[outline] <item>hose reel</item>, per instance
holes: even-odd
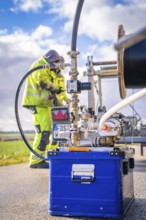
[[[118,75],[119,83],[120,95],[122,99],[126,97],[126,88],[137,88],[135,89],[146,87],[146,39],[145,39],[125,49],[119,49],[118,54]],[[118,41],[122,36],[126,37],[125,35],[125,31],[122,25],[120,25],[118,29]]]

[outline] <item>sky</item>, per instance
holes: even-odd
[[[17,126],[14,111],[15,96],[18,85],[23,76],[25,75],[33,61],[44,55],[48,50],[53,49],[57,50],[65,59],[66,63],[70,63],[70,58],[66,53],[71,50],[71,39],[74,17],[78,0],[72,0],[68,1],[64,0],[1,0],[0,9],[0,111],[1,115],[0,120],[0,131],[13,131],[17,130]],[[117,52],[114,50],[113,45],[117,40],[117,35],[118,25],[123,24],[127,35],[128,34],[135,32],[145,26],[146,16],[146,0],[140,0],[85,0],[83,6],[78,29],[77,44],[77,49],[80,53],[77,58],[79,75],[79,80],[87,81],[86,77],[83,77],[83,71],[86,71],[87,56],[93,56],[93,61],[117,60]],[[102,85],[103,103],[108,110],[116,104],[121,101],[119,93],[117,78],[113,79],[107,79],[102,81]],[[32,125],[30,112],[20,107],[20,112],[22,123],[25,129],[29,130]],[[143,98],[133,104],[136,110],[142,118],[146,118],[145,105],[146,98]],[[121,111],[126,115],[133,114],[129,106]],[[79,97],[81,106],[85,100],[85,95],[83,93]],[[64,72],[65,78],[70,79],[68,67]],[[127,90],[127,96],[134,93],[134,90]],[[98,98],[95,103],[98,104]],[[23,87],[21,92],[23,94]]]

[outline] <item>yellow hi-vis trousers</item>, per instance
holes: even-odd
[[[52,121],[51,112],[51,108],[33,107],[31,109],[33,113],[33,123],[35,126],[36,132],[33,144],[33,149],[39,154],[43,156],[45,156],[45,151],[47,150],[56,149],[58,145],[56,142],[54,143],[49,144],[49,141],[50,135],[52,131]],[[36,164],[41,162],[43,160],[39,158],[34,154],[32,152],[30,155],[30,164]]]

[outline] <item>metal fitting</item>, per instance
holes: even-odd
[[[80,52],[78,51],[70,51],[66,53],[72,58],[76,58],[78,54],[79,56]]]
[[[72,93],[71,99],[71,103],[72,107],[77,107],[78,109],[77,103],[78,105],[79,100],[77,95],[73,94]]]
[[[79,133],[79,129],[78,131],[77,125],[79,117],[78,108],[78,102],[79,102],[78,98],[78,94],[76,93],[72,93],[71,96],[71,105],[73,112],[73,114],[75,118],[73,121],[72,126],[73,129],[71,137],[72,143],[74,145],[78,145],[80,140]],[[67,53],[70,57],[71,59],[71,63],[69,75],[71,76],[71,80],[77,80],[77,77],[79,73],[78,74],[77,67],[77,55],[80,53],[77,51],[71,51]]]
[[[80,74],[77,72],[71,71],[70,70],[69,75],[73,76],[71,78],[72,80],[78,78],[76,77]]]

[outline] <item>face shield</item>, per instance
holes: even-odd
[[[58,69],[61,69],[59,68],[64,69],[64,65],[63,65],[65,61],[63,57],[58,54],[57,51],[53,50],[51,50],[47,52],[44,56],[45,60],[49,63],[54,63],[56,67],[56,69],[60,70]]]

